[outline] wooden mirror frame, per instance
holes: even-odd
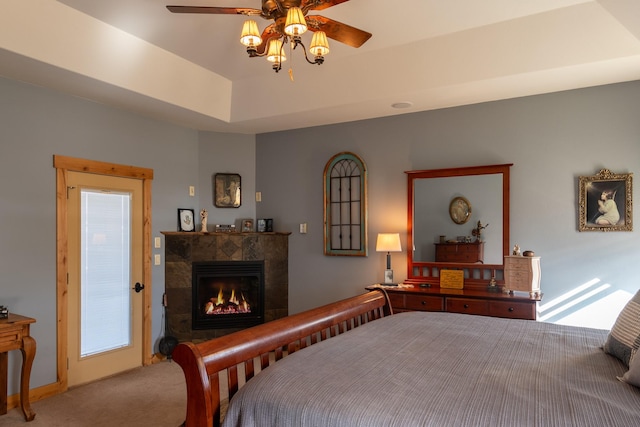
[[[414,240],[413,236],[414,200],[414,186],[415,180],[420,179],[454,177],[495,174],[502,174],[502,205],[503,209],[502,216],[503,220],[502,229],[503,240],[502,245],[503,257],[510,253],[510,232],[509,228],[510,196],[510,168],[512,164],[495,165],[429,170],[406,171],[408,181],[407,238],[407,278],[406,283],[417,284],[427,284],[431,286],[439,286],[440,274],[440,269],[455,269],[464,271],[464,278],[465,288],[485,289],[490,280],[494,278],[497,283],[504,283],[504,261],[500,264],[483,264],[453,263],[414,261],[413,256]]]

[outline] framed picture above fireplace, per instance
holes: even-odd
[[[192,209],[179,208],[177,212],[178,214],[178,231],[185,232],[194,232],[195,230],[194,210]]]
[[[238,208],[241,204],[241,177],[239,174],[221,173],[216,173],[214,177],[214,203],[217,208]]]

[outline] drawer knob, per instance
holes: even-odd
[[[468,304],[464,304],[464,306],[462,306],[466,309],[470,307],[469,306]]]
[[[421,301],[421,303],[423,306],[427,304],[426,301],[422,300],[424,301]]]
[[[514,308],[513,307],[509,307],[508,310],[509,312],[513,312],[514,310]]]

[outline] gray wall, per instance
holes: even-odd
[[[584,233],[577,232],[577,176],[594,174],[603,167],[619,173],[640,171],[640,119],[640,82],[635,82],[366,121],[253,136],[197,132],[43,89],[0,78],[0,198],[0,261],[1,269],[0,302],[12,311],[38,319],[32,330],[38,346],[31,382],[33,388],[56,381],[55,185],[54,154],[146,167],[154,170],[152,209],[154,238],[165,230],[177,230],[176,208],[184,207],[209,210],[209,224],[235,222],[240,218],[273,217],[276,231],[290,231],[289,304],[291,313],[362,292],[364,286],[382,280],[386,255],[374,252],[377,232],[402,232],[406,229],[406,170],[508,163],[512,163],[511,241],[542,256],[544,302],[548,302],[595,278],[610,287],[598,296],[611,295],[618,291],[634,292],[638,287],[637,271],[631,267],[640,264],[636,232]],[[351,150],[365,159],[369,174],[369,257],[325,257],[322,252],[322,172],[327,161],[337,152]],[[213,208],[211,178],[217,172],[241,173],[244,193],[241,209]],[[161,327],[161,297],[164,290],[164,266],[153,267],[153,338],[158,339]],[[17,393],[17,353],[10,353],[10,393]],[[392,254],[392,263],[397,279],[405,277],[405,254]],[[298,234],[298,223],[308,222],[308,234]],[[188,197],[188,185],[196,185],[196,198]],[[254,203],[253,192],[262,191],[262,203]]]
[[[256,204],[258,216],[273,217],[277,229],[292,230],[290,261],[290,311],[294,312],[361,292],[364,286],[381,281],[385,265],[384,254],[375,253],[375,239],[378,232],[403,232],[406,228],[406,171],[492,164],[513,163],[511,174],[511,242],[542,256],[542,289],[545,295],[542,306],[549,321],[567,321],[568,315],[598,300],[615,312],[640,286],[636,267],[640,262],[637,232],[577,232],[578,176],[593,175],[603,168],[619,173],[640,172],[640,81],[627,83],[378,119],[261,135],[257,135],[257,190],[262,192],[264,202]],[[325,257],[322,253],[322,173],[327,160],[340,151],[351,151],[361,156],[369,168],[369,254],[367,258]],[[586,291],[577,292],[569,301],[586,300],[566,310],[560,300],[566,293],[594,280],[605,289],[594,297],[585,297]],[[597,304],[585,309],[597,327],[608,327],[612,319]],[[406,277],[405,254],[391,254],[396,279]],[[308,222],[308,235],[297,234],[298,223]],[[551,302],[562,312],[551,317]],[[638,230],[637,211],[633,217]],[[406,248],[406,232],[402,244]]]
[[[37,318],[31,332],[37,343],[37,351],[32,373],[31,386],[36,387],[56,382],[56,261],[55,171],[52,158],[55,154],[150,168],[154,170],[152,189],[152,236],[162,237],[160,231],[177,231],[177,208],[208,209],[210,223],[233,223],[238,217],[255,217],[255,204],[252,197],[238,209],[218,209],[213,207],[211,176],[217,172],[238,172],[252,195],[255,178],[255,136],[203,133],[171,125],[36,87],[0,78],[0,199],[0,263],[2,274],[0,281],[0,305],[9,306],[9,311]],[[163,247],[152,252],[162,254],[163,264],[152,268],[152,336],[156,342],[161,332],[161,303],[164,290],[164,238]],[[9,394],[17,393],[19,352],[10,352]],[[188,191],[190,185],[196,186],[196,197],[190,197]]]

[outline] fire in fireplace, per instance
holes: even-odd
[[[192,266],[193,281],[192,286],[193,297],[192,328],[198,330],[224,328],[241,328],[248,327],[263,323],[264,319],[264,261],[209,261],[207,262],[194,262]]]

